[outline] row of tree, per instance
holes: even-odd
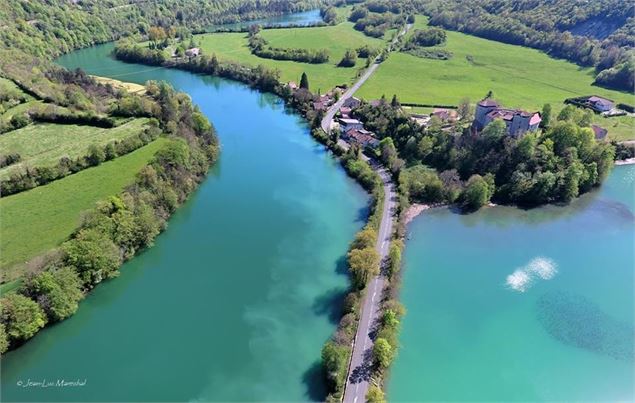
[[[328,62],[329,58],[329,51],[325,49],[286,48],[279,48],[270,46],[268,42],[259,33],[259,28],[257,25],[250,27],[248,45],[252,53],[259,57],[277,60],[287,60],[306,63],[319,64]]]
[[[218,143],[213,127],[200,111],[193,105],[187,95],[176,93],[168,84],[148,82],[147,93],[158,103],[160,110],[159,123],[161,130],[168,134],[171,140],[155,154],[153,159],[138,175],[136,181],[121,194],[100,203],[98,207],[85,216],[81,225],[62,246],[59,254],[47,261],[44,271],[27,279],[19,290],[3,296],[0,302],[0,351],[15,347],[26,341],[47,324],[62,320],[75,312],[78,302],[83,295],[103,280],[115,277],[122,262],[132,257],[138,251],[151,245],[154,238],[165,226],[166,220],[196,187],[206,174],[209,167],[218,157]]]

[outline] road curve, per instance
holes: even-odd
[[[379,58],[375,58],[373,62],[365,71],[359,79],[340,97],[338,101],[331,106],[327,111],[321,122],[321,127],[324,132],[328,134],[330,130],[334,116],[348,98],[352,97],[353,95],[377,69],[380,65]],[[390,48],[396,43],[401,36],[405,35],[412,26],[412,24],[407,24],[401,32],[392,40]]]
[[[329,133],[334,116],[348,98],[352,97],[353,95],[374,72],[380,64],[374,61],[369,67],[362,75],[356,83],[351,87],[340,97],[338,101],[331,106],[327,111],[321,122],[321,127],[324,132]]]

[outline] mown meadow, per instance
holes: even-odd
[[[202,51],[210,56],[213,52],[221,61],[233,61],[254,66],[259,65],[279,69],[281,74],[280,80],[284,82],[293,81],[299,83],[302,72],[307,72],[311,91],[324,93],[337,85],[353,83],[359,68],[364,67],[366,60],[360,58],[354,67],[337,67],[347,49],[354,49],[366,45],[372,47],[381,48],[386,43],[380,39],[367,37],[362,33],[353,29],[353,24],[349,22],[343,22],[334,26],[280,29],[266,29],[261,32],[262,37],[267,40],[272,47],[288,48],[327,49],[330,53],[330,58],[327,63],[319,64],[301,63],[293,61],[280,61],[262,58],[252,55],[248,46],[248,33],[216,33],[204,34],[195,36],[195,40],[199,43]]]
[[[91,145],[103,146],[112,141],[123,139],[141,132],[148,122],[147,118],[136,119],[113,128],[104,128],[82,125],[45,123],[29,125],[23,128],[11,131],[0,136],[0,148],[6,153],[17,153],[22,157],[19,163],[0,169],[0,179],[8,178],[14,172],[21,171],[26,167],[34,167],[54,165],[64,156],[74,158],[86,155]]]
[[[457,105],[464,96],[473,100],[482,98],[491,89],[496,99],[508,106],[539,110],[544,103],[561,104],[565,98],[584,95],[596,94],[621,102],[633,104],[635,97],[631,94],[606,89],[592,85],[593,79],[592,69],[582,68],[566,61],[554,59],[539,51],[524,47],[505,44],[447,30],[447,42],[442,48],[453,53],[451,60],[437,60],[422,58],[399,52],[393,52],[372,77],[360,89],[359,96],[370,99],[397,94],[401,102]],[[426,18],[418,14],[413,30],[427,27]]]
[[[12,267],[61,244],[79,225],[82,212],[94,207],[95,203],[119,192],[133,181],[138,171],[149,162],[159,148],[169,140],[161,138],[131,153],[103,163],[97,167],[89,168],[67,177],[33,189],[0,199],[0,229],[3,235],[0,239],[0,266],[3,271],[4,279],[16,277],[19,273],[13,272]]]

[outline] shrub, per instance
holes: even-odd
[[[46,315],[40,306],[33,300],[23,295],[15,293],[9,293],[0,300],[1,310],[0,321],[5,325],[8,338],[11,343],[24,341],[30,338],[47,323]]]

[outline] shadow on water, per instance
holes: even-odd
[[[306,388],[306,392],[310,400],[316,402],[323,402],[326,396],[327,392],[324,375],[320,361],[316,361],[302,374],[302,381]]]
[[[342,256],[337,260],[336,265],[336,273],[344,275],[348,275],[348,265],[346,256]]]
[[[618,320],[609,315],[593,302],[583,296],[566,292],[559,292],[551,291],[543,294],[538,300],[536,306],[536,313],[539,321],[548,333],[557,340],[565,344],[614,358],[621,361],[634,362],[634,346],[635,334],[633,325]]]
[[[317,315],[326,315],[330,323],[337,325],[342,315],[342,309],[347,290],[343,288],[334,288],[317,297],[312,306],[313,312]]]

